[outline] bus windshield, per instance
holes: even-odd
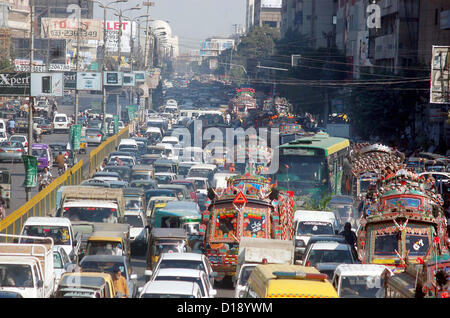
[[[280,165],[277,177],[278,182],[285,182],[289,181],[290,185],[294,187],[296,183],[327,183],[327,178],[325,158],[323,157],[311,156],[313,157],[289,155],[290,156],[280,156]]]

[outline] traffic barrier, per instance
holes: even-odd
[[[20,234],[20,232],[26,219],[31,216],[46,216],[56,207],[56,193],[61,186],[74,185],[80,184],[83,178],[83,161],[81,160],[69,170],[56,179],[44,189],[39,192],[22,206],[0,222],[0,233],[5,234]],[[5,240],[4,238],[0,238],[0,241]]]
[[[89,177],[92,177],[97,171],[104,159],[107,158],[110,153],[116,150],[116,148],[122,139],[129,138],[129,125],[123,129],[116,135],[110,137],[99,146],[90,153],[89,170]]]

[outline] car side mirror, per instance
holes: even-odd
[[[76,240],[74,240],[72,245],[73,247],[77,246],[78,241]]]
[[[43,280],[39,280],[37,283],[37,287],[40,288],[41,288],[45,285],[44,284]]]

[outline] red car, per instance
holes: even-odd
[[[175,180],[171,182],[173,183],[171,184],[178,184],[185,185],[188,189],[190,193],[190,197],[195,201],[193,202],[198,202],[198,199],[196,191],[197,191],[196,187],[194,182],[190,180]]]

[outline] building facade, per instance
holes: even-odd
[[[267,26],[280,29],[281,25],[281,18],[282,0],[255,0],[254,19],[254,26],[262,27],[263,26]]]

